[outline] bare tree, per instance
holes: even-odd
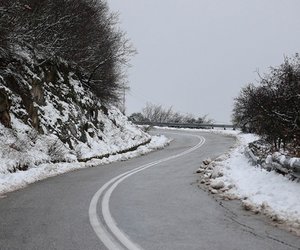
[[[158,122],[165,123],[163,122],[176,123],[200,123],[198,124],[205,123],[212,123],[212,120],[208,119],[207,115],[200,117],[196,119],[194,115],[190,114],[182,114],[178,112],[174,111],[172,106],[165,108],[161,105],[157,105],[149,103],[147,103],[145,108],[142,111],[142,115],[144,119],[145,120],[153,122]]]
[[[31,57],[41,65],[50,61],[54,61],[60,58],[72,64],[80,70],[80,77],[86,86],[90,88],[103,102],[111,102],[118,101],[120,92],[123,88],[123,84],[125,75],[124,66],[128,65],[128,61],[131,55],[135,52],[125,33],[117,29],[118,17],[115,13],[110,13],[106,1],[102,0],[19,0],[12,1],[8,0],[2,0],[0,4],[0,54],[1,58],[10,58],[4,55],[10,52],[17,55],[20,50],[30,53]]]

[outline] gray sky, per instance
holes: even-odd
[[[258,78],[256,72],[258,68],[261,73],[266,72],[269,67],[279,65],[283,60],[284,56],[291,56],[299,52],[300,40],[300,0],[108,0],[111,10],[119,12],[121,29],[125,31],[139,53],[131,61],[132,66],[129,70],[129,85],[131,89],[127,95],[127,114],[139,111],[145,106],[146,102],[150,102],[168,107],[173,106],[174,110],[184,113],[191,113],[197,116],[201,116],[206,114],[217,122],[230,122],[233,103],[233,98],[238,95],[242,87]]]

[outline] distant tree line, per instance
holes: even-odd
[[[82,78],[86,87],[90,88],[103,102],[112,102],[118,100],[119,93],[123,86],[123,80],[124,74],[123,65],[128,63],[129,56],[134,52],[131,45],[123,33],[116,26],[118,20],[116,14],[110,14],[106,1],[101,0],[0,0],[0,65],[1,69],[7,67],[11,62],[14,55],[24,52],[29,53],[40,65],[45,62],[59,58],[71,63],[82,72],[85,72]]]
[[[300,63],[300,59],[297,53],[293,58],[285,58],[284,63],[277,67],[272,67],[269,73],[259,77],[258,87],[253,84],[249,84],[241,90],[240,94],[235,100],[233,112],[233,123],[241,128],[245,131],[254,132],[264,137],[278,149],[289,144],[296,150],[300,151]]]
[[[143,108],[142,112],[137,113],[133,113],[129,118],[131,120],[137,122],[148,122],[169,123],[184,123],[195,124],[212,123],[212,120],[207,118],[207,115],[200,117],[196,118],[194,115],[190,114],[182,114],[173,110],[173,107],[163,107],[162,105],[158,105],[149,103],[148,102],[144,108]]]

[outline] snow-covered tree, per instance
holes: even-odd
[[[273,143],[276,148],[280,148],[288,143],[292,143],[296,147],[300,147],[300,59],[297,53],[293,58],[285,58],[285,62],[278,67],[272,67],[269,73],[260,77],[258,87],[251,84],[242,89],[240,94],[235,100],[233,114],[233,123],[245,130],[251,131],[260,134]]]
[[[142,115],[144,120],[146,121],[164,123],[187,123],[194,124],[198,123],[199,124],[204,123],[209,124],[207,123],[212,123],[212,120],[207,118],[207,115],[202,116],[198,118],[195,118],[195,116],[191,114],[182,114],[179,112],[174,111],[172,106],[168,107],[164,107],[161,105],[154,104],[150,103],[147,103],[145,107],[143,109],[141,115]]]
[[[72,64],[80,70],[80,79],[85,80],[84,84],[88,87],[104,102],[112,102],[118,100],[119,93],[123,87],[123,82],[124,73],[123,66],[128,63],[129,57],[134,51],[131,45],[123,33],[116,26],[118,20],[116,14],[110,13],[106,1],[101,0],[1,0],[0,5],[0,62],[7,61],[6,65],[11,62],[9,53],[18,53],[23,50],[29,53],[41,64],[60,58]]]

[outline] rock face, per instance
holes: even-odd
[[[116,107],[103,104],[85,85],[80,72],[63,61],[57,60],[40,61],[33,60],[28,56],[20,56],[0,69],[0,133],[0,140],[2,144],[0,151],[10,151],[15,150],[22,153],[21,147],[15,146],[17,141],[26,141],[28,145],[23,149],[24,153],[33,148],[42,137],[49,143],[49,146],[39,150],[49,156],[49,151],[63,152],[62,148],[76,156],[77,159],[83,159],[128,149],[144,143],[150,140],[150,136],[135,127],[127,119]],[[50,157],[53,162],[65,159],[54,155]],[[44,156],[42,161],[48,161],[49,157]]]
[[[11,118],[9,113],[10,109],[10,104],[8,96],[4,89],[0,89],[0,122],[6,127],[11,128]]]

